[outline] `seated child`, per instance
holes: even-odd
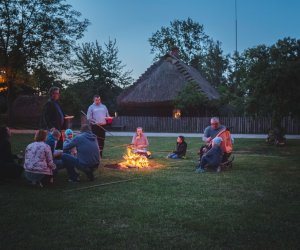
[[[63,145],[63,152],[69,154],[70,154],[76,157],[77,155],[77,151],[76,147],[74,147],[68,150],[65,149],[66,147],[71,141],[73,137],[73,131],[71,129],[67,129],[65,132],[65,139]]]
[[[57,143],[59,140],[61,136],[61,132],[54,128],[52,128],[49,132],[47,137],[46,144],[48,144],[50,146],[53,157],[53,158],[57,158],[61,157],[62,153],[62,150],[58,150],[56,149]]]
[[[186,153],[187,147],[187,142],[186,144],[184,136],[178,136],[177,139],[176,148],[174,152],[173,150],[173,153],[168,154],[167,158],[176,159],[180,159],[184,158]]]
[[[208,167],[216,169],[217,172],[221,171],[220,170],[219,166],[222,160],[223,155],[223,151],[220,145],[222,141],[222,138],[218,137],[215,137],[212,141],[212,148],[203,155],[200,162],[199,166],[196,169],[196,173],[200,173],[205,172],[205,168]]]
[[[143,132],[143,129],[140,127],[139,126],[136,130],[136,132],[132,138],[131,147],[134,151],[132,152],[139,154],[144,155],[149,158],[151,157],[151,153],[148,151],[147,150],[148,145],[149,147],[149,143],[147,137]]]

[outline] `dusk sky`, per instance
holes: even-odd
[[[132,0],[66,0],[66,2],[72,5],[74,9],[82,13],[83,17],[88,19],[91,23],[84,37],[80,42],[94,42],[97,40],[101,45],[109,39],[116,39],[119,50],[119,58],[126,66],[125,70],[133,70],[132,75],[134,79],[138,78],[153,62],[154,55],[149,53],[151,48],[148,40],[152,35],[163,26],[169,26],[171,21],[176,19],[185,20],[189,17],[195,22],[201,23],[204,27],[204,32],[212,38],[221,42],[223,51],[227,54],[232,54],[235,49],[235,0]],[[238,51],[241,52],[245,49],[262,44],[270,45],[275,43],[277,40],[288,36],[294,38],[300,39],[300,0],[237,0],[238,42]]]

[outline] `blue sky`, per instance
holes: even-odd
[[[152,64],[154,56],[149,52],[151,48],[148,41],[152,34],[158,30],[163,26],[169,26],[171,21],[176,19],[184,20],[190,17],[194,21],[203,25],[205,33],[215,40],[219,40],[222,44],[223,51],[227,54],[235,52],[235,0],[122,0],[66,0],[66,2],[72,5],[74,9],[82,13],[83,17],[89,19],[91,23],[84,37],[80,42],[94,42],[97,40],[101,45],[109,39],[116,39],[119,50],[119,59],[125,64],[127,70],[133,70],[132,76],[135,80]],[[270,45],[275,43],[279,39],[289,36],[293,38],[300,39],[300,0],[237,0],[238,42],[238,51],[241,52],[245,49],[262,44]]]

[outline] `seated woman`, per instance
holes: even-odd
[[[35,135],[35,142],[31,143],[26,147],[24,167],[25,171],[25,177],[34,185],[39,185],[40,187],[53,181],[53,170],[57,167],[54,163],[50,146],[45,143],[47,136],[47,131],[43,130],[38,130]]]
[[[18,164],[15,161],[20,159],[16,155],[12,154],[11,147],[10,138],[11,134],[9,128],[7,127],[0,127],[0,180],[5,179],[15,179],[20,177],[23,171],[23,167]]]
[[[177,139],[176,147],[175,151],[174,151],[167,156],[167,158],[176,159],[181,159],[185,157],[187,148],[187,142],[186,144],[184,136],[178,136]]]
[[[143,129],[140,127],[139,126],[136,130],[136,132],[132,139],[131,147],[134,149],[134,153],[136,153],[144,155],[148,157],[152,156],[150,155],[152,154],[148,151],[147,150],[148,145],[149,147],[149,143],[147,137],[143,132]]]
[[[223,155],[223,151],[220,145],[221,145],[222,139],[221,137],[215,137],[212,141],[212,148],[203,155],[201,159],[200,163],[196,170],[196,173],[203,173],[207,167],[212,168],[214,168],[218,173],[220,170],[219,166],[222,160]]]

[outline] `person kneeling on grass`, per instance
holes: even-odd
[[[205,168],[209,167],[215,169],[218,173],[221,170],[219,166],[222,160],[223,154],[223,152],[220,146],[221,142],[222,142],[222,138],[218,137],[215,137],[212,141],[212,148],[203,155],[200,162],[199,166],[196,169],[196,173],[200,173],[205,172]]]
[[[176,159],[181,159],[185,157],[187,148],[187,142],[186,144],[184,136],[178,136],[177,139],[176,148],[174,152],[173,150],[173,153],[168,154],[167,158]]]
[[[54,163],[50,146],[45,143],[47,135],[47,130],[38,130],[35,135],[35,142],[31,143],[26,147],[24,167],[25,171],[24,176],[30,181],[32,185],[38,185],[41,187],[46,184],[53,182],[53,170],[57,167]]]
[[[72,139],[64,148],[66,151],[76,146],[77,152],[77,158],[69,154],[63,153],[62,157],[63,165],[70,167],[75,167],[85,173],[90,181],[93,181],[94,179],[93,171],[98,168],[100,161],[100,157],[99,148],[97,140],[97,136],[93,134],[89,125],[86,124],[81,126],[81,133]]]
[[[79,180],[79,174],[75,171],[74,166],[64,165],[62,159],[63,150],[57,150],[56,147],[57,143],[61,136],[61,134],[57,129],[53,128],[49,131],[47,138],[46,143],[47,144],[50,146],[53,158],[53,160],[56,166],[56,168],[53,172],[54,176],[57,176],[59,170],[65,169],[66,168],[68,175],[69,181],[76,182],[80,181]]]

